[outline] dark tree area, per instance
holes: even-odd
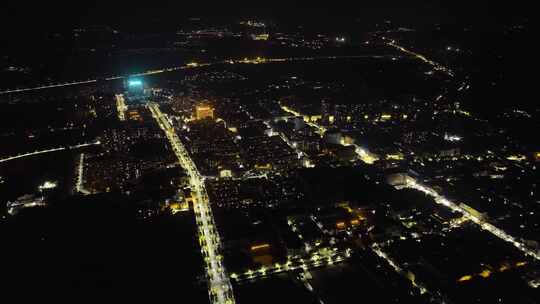
[[[20,292],[27,290],[34,290],[57,296],[73,293],[97,296],[104,295],[134,297],[161,297],[171,295],[165,290],[174,290],[194,299],[194,303],[207,301],[207,292],[205,284],[195,279],[203,274],[201,267],[203,263],[194,237],[196,234],[193,214],[186,214],[173,216],[166,214],[143,220],[140,216],[141,207],[123,197],[114,195],[100,195],[88,198],[74,198],[43,209],[36,208],[25,210],[1,225],[0,236],[2,243],[2,272],[4,277],[10,279],[5,281],[2,289]]]

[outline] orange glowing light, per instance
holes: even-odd
[[[486,269],[479,273],[479,275],[485,278],[489,277],[491,275],[491,271]]]
[[[263,244],[251,246],[251,251],[253,251],[265,248],[269,248],[270,246],[270,245],[266,243],[264,244]]]

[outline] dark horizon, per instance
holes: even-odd
[[[400,1],[385,1],[374,4],[362,4],[352,5],[345,1],[334,3],[331,8],[324,7],[325,3],[292,1],[274,2],[270,5],[258,7],[246,3],[222,4],[198,2],[193,5],[175,1],[134,1],[108,2],[104,1],[68,2],[47,2],[21,1],[1,4],[2,10],[8,13],[2,21],[2,31],[8,34],[22,29],[26,32],[49,30],[66,30],[82,26],[101,25],[124,26],[135,26],[142,29],[145,22],[178,25],[187,17],[208,17],[229,19],[251,17],[292,21],[297,20],[327,23],[339,22],[343,19],[358,19],[366,25],[388,20],[406,26],[424,26],[434,24],[466,24],[487,25],[496,24],[502,21],[507,22],[513,19],[520,20],[533,16],[528,2],[507,4],[491,3],[486,1],[470,3],[455,1],[426,1],[422,0],[409,6]]]

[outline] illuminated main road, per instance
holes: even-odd
[[[359,146],[353,143],[354,144],[341,144],[347,146],[353,145],[355,149],[355,152],[360,160],[368,164],[373,164],[377,160],[378,160],[377,156],[371,153],[366,149]],[[304,119],[306,124],[316,129],[318,134],[322,137],[327,130],[327,128],[308,119]],[[286,112],[292,114],[296,116],[304,117],[304,115],[280,103],[281,109]]]
[[[220,239],[217,231],[205,186],[204,180],[198,171],[195,165],[174,129],[161,111],[156,103],[151,103],[148,107],[161,128],[163,129],[182,167],[187,171],[194,196],[194,208],[198,230],[199,239],[206,266],[206,270],[209,286],[209,295],[212,303],[223,304],[234,304],[235,302],[231,284],[228,276],[222,263],[222,257],[219,253],[220,247]]]
[[[328,266],[346,261],[347,259],[351,257],[351,250],[349,249],[344,251],[332,251],[325,255],[316,254],[306,257],[297,257],[286,260],[288,261],[282,264],[278,263],[268,267],[262,267],[256,270],[249,269],[244,272],[239,274],[233,273],[229,276],[237,282],[260,279],[275,274],[302,269],[303,271],[310,269]]]
[[[117,108],[118,116],[118,117],[120,121],[124,121],[126,120],[125,113],[127,110],[128,109],[126,104],[125,101],[123,94],[117,94],[115,95]]]
[[[412,180],[407,180],[407,184],[400,188],[406,188],[415,189],[424,193],[432,197],[436,202],[462,214],[466,218],[475,223],[498,238],[512,245],[526,255],[532,257],[537,260],[540,260],[540,253],[529,248],[522,242],[511,236],[501,229],[496,227],[492,224],[466,210],[438,193],[433,189],[427,186]],[[446,73],[450,76],[454,76],[453,72],[448,68],[427,58],[422,55],[398,45],[393,41],[386,44],[403,52],[413,56],[433,66],[435,69]],[[470,87],[464,82],[457,90],[461,91]],[[438,101],[442,96],[442,95],[437,98]]]
[[[348,56],[324,56],[302,57],[270,58],[264,58],[258,57],[254,58],[234,59],[230,59],[212,62],[200,63],[191,62],[184,65],[155,70],[151,70],[144,72],[130,75],[114,76],[108,77],[103,80],[107,81],[116,80],[132,77],[149,76],[164,73],[173,72],[181,70],[227,64],[260,64],[286,62],[304,61],[323,60],[357,59],[368,58],[384,59],[385,58],[395,58],[395,56],[383,55],[350,55]],[[15,89],[8,89],[0,92],[0,95],[7,94],[21,93],[56,88],[66,87],[80,85],[97,83],[98,79],[91,79],[93,80],[76,81],[25,88]]]
[[[79,193],[85,194],[86,195],[91,194],[89,191],[83,188],[84,180],[83,176],[84,172],[84,157],[85,157],[84,153],[81,153],[78,166],[77,174],[76,191]]]
[[[466,210],[438,193],[433,189],[425,185],[423,185],[413,180],[407,179],[406,184],[397,188],[408,188],[420,191],[428,195],[434,199],[436,203],[443,205],[453,210],[462,214],[466,218],[477,224],[483,229],[489,232],[500,239],[510,244],[528,256],[532,257],[537,260],[540,260],[540,255],[538,251],[535,251],[529,248],[523,243],[492,224]]]
[[[402,268],[382,250],[379,244],[375,243],[370,246],[370,247],[375,254],[386,261],[398,274],[406,278],[410,281],[412,285],[420,290],[421,294],[428,292],[428,290],[421,284],[410,278]]]
[[[37,151],[27,153],[18,155],[16,156],[7,157],[2,159],[0,159],[0,163],[7,162],[9,161],[27,157],[54,152],[66,150],[76,149],[89,146],[95,145],[99,145],[100,143],[99,141],[95,141],[97,142],[88,143],[72,146],[55,148]]]
[[[432,189],[425,185],[409,181],[405,187],[418,190],[434,198],[436,202],[462,214],[468,219],[477,224],[483,229],[489,232],[498,238],[510,244],[528,256],[535,258],[536,260],[540,260],[540,253],[529,248],[522,242],[511,236],[501,229],[496,227],[492,224],[478,217],[442,196]],[[453,72],[448,68],[441,65],[429,59],[422,55],[404,48],[404,47],[397,45],[394,41],[387,44],[403,52],[413,56],[428,64],[432,65],[435,69],[446,73],[450,76],[454,76]],[[353,143],[355,147],[355,152],[361,160],[368,164],[371,164],[378,159],[365,149]],[[319,134],[323,135],[326,131],[326,128],[314,122],[307,122],[307,124],[317,129]],[[297,116],[303,116],[302,114],[291,109],[285,106],[281,105],[281,107],[284,111]]]
[[[395,43],[395,41],[390,42],[386,44],[388,45],[395,48],[420,60],[432,66],[435,70],[443,72],[450,76],[454,77],[454,74],[451,69],[448,68],[444,66],[425,57],[425,56],[407,49]]]

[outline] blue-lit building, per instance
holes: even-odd
[[[125,86],[126,105],[135,105],[144,104],[148,102],[149,96],[145,88],[143,80],[139,78],[128,78],[125,82],[124,86]]]

